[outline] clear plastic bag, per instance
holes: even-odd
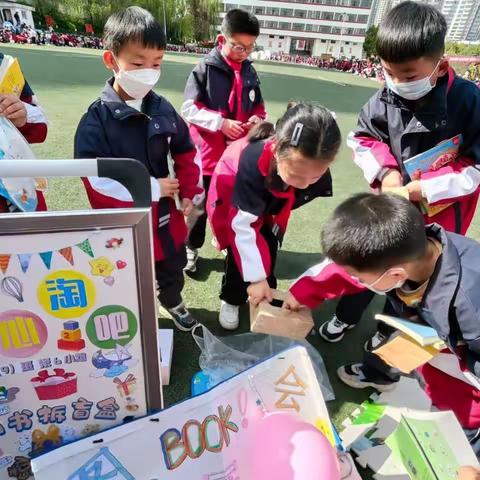
[[[209,376],[211,387],[262,361],[296,345],[301,345],[305,347],[309,354],[325,400],[329,401],[335,398],[323,360],[318,351],[305,340],[301,341],[275,336],[253,333],[247,333],[219,338],[215,336],[204,325],[198,325],[191,334],[201,351],[199,362],[200,367],[205,374]],[[202,329],[202,335],[197,332],[198,328]]]

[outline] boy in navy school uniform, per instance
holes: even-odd
[[[229,142],[245,136],[253,125],[266,117],[265,109],[257,73],[248,57],[253,50],[260,31],[259,22],[253,14],[239,9],[233,9],[226,14],[222,24],[221,34],[218,38],[219,45],[198,63],[189,76],[185,90],[185,100],[182,107],[182,114],[191,127],[191,133],[198,147],[202,165],[203,185],[207,196],[214,169]],[[207,216],[205,209],[205,200],[192,211],[188,221],[187,255],[188,261],[185,271],[192,273],[196,271],[196,265],[198,257],[198,249],[203,246],[205,239]]]
[[[160,303],[170,314],[177,327],[185,332],[196,326],[196,321],[185,307],[181,295],[184,284],[183,269],[186,263],[185,243],[186,231],[184,216],[191,212],[193,196],[202,192],[197,186],[200,172],[194,162],[195,150],[186,124],[167,100],[151,91],[159,79],[166,42],[163,28],[148,11],[138,7],[130,7],[112,15],[105,25],[104,34],[105,51],[102,57],[106,67],[114,72],[114,77],[108,80],[100,98],[91,105],[79,124],[75,138],[75,158],[106,157],[133,158],[143,163],[151,174],[152,210],[156,278],[158,283]],[[126,189],[116,181],[89,176],[84,182],[91,205],[95,208],[119,208],[132,206],[132,198]],[[169,178],[168,159],[169,152],[173,156],[176,179]],[[177,196],[182,200],[183,212],[177,209],[174,200]]]
[[[354,161],[362,170],[365,178],[372,188],[406,187],[411,201],[417,203],[424,199],[431,205],[451,204],[448,208],[431,217],[425,215],[426,224],[436,222],[449,231],[466,234],[475,212],[478,200],[480,180],[480,91],[475,84],[456,75],[444,57],[447,24],[442,14],[432,6],[410,1],[401,3],[389,12],[379,29],[377,48],[385,73],[386,84],[367,103],[361,111],[357,128],[350,134],[347,142],[354,152]],[[421,175],[419,179],[411,180],[406,173],[404,161],[431,148],[440,142],[462,133],[463,141],[458,158],[436,170]],[[334,318],[320,327],[320,335],[328,342],[340,342],[347,331],[355,327],[374,295],[371,291],[355,296],[347,296],[340,301]],[[388,332],[382,328],[368,343],[368,349],[375,348]]]
[[[396,316],[429,325],[447,345],[451,358],[463,369],[480,378],[480,297],[477,292],[480,281],[480,244],[469,238],[450,232],[436,224],[426,226],[421,213],[410,201],[397,195],[362,193],[350,198],[340,204],[322,230],[322,249],[326,257],[324,268],[329,268],[332,279],[336,279],[337,294],[354,293],[367,289],[386,295]],[[441,410],[452,410],[462,426],[476,454],[480,454],[480,392],[473,386],[427,364],[419,370],[424,379],[426,392],[430,397],[434,406]],[[372,352],[366,352],[362,363],[343,365],[338,371],[339,378],[348,385],[358,389],[373,387],[380,391],[392,390],[400,378],[400,372],[388,366]],[[323,292],[312,283],[307,275],[303,283],[300,279],[291,289],[296,298],[300,289],[311,306],[323,298]],[[291,297],[286,300],[286,307],[295,309],[300,305]]]

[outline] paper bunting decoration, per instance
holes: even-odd
[[[92,258],[94,257],[94,253],[89,240],[87,238],[86,240],[76,245],[77,247]]]
[[[32,255],[31,253],[27,253],[25,254],[19,254],[17,255],[22,269],[23,273],[26,273],[29,267]]]
[[[11,256],[10,254],[0,254],[0,268],[4,274],[5,274],[8,268]]]
[[[72,247],[67,247],[60,249],[59,252],[73,267],[74,264],[73,254],[72,251]]]
[[[53,252],[51,251],[47,252],[38,253],[41,258],[47,269],[50,269],[51,265],[52,258]]]

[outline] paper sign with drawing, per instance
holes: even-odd
[[[144,418],[51,452],[33,461],[32,466],[37,480],[65,479],[74,480],[89,478],[110,478],[121,480],[156,478],[218,480],[251,478],[248,473],[249,464],[246,445],[251,441],[252,422],[266,412],[275,411],[293,412],[322,430],[329,439],[333,440],[329,417],[311,362],[304,347],[295,347],[240,374],[199,397],[195,397],[155,415]]]
[[[136,264],[132,230],[127,228],[21,235],[3,235],[0,240],[0,479],[29,478],[29,455],[48,451],[92,433],[121,424],[126,419],[147,414],[139,303],[136,282]]]

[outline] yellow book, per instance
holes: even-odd
[[[20,67],[18,60],[10,55],[5,55],[0,66],[0,94],[14,94],[19,97],[20,96],[25,84],[25,80]]]

